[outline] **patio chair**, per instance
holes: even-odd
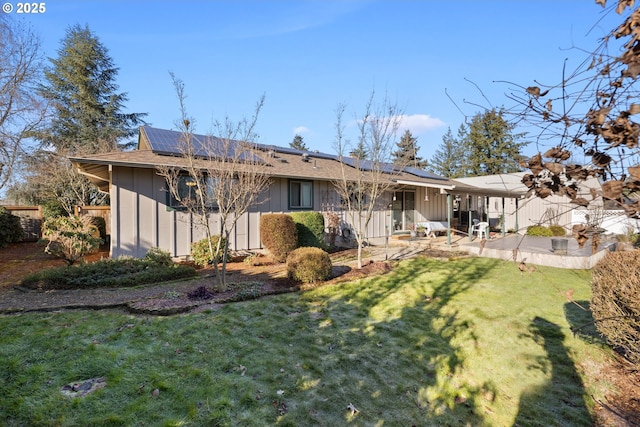
[[[471,231],[472,236],[474,233],[478,236],[476,237],[482,238],[483,232],[484,234],[484,238],[487,239],[489,238],[489,224],[486,222],[480,222],[478,223],[473,225]]]

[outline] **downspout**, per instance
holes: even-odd
[[[506,198],[502,197],[502,212],[501,225],[501,229],[502,237],[505,237],[506,235],[506,227],[505,223],[506,219],[505,212],[505,199]]]
[[[518,217],[518,213],[519,209],[518,208],[518,204],[519,198],[516,198],[515,201],[515,226],[516,234],[519,234],[519,228]]]
[[[451,215],[452,209],[451,205],[452,201],[451,194],[447,192],[447,245],[451,246]]]

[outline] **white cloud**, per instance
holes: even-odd
[[[293,133],[294,135],[298,134],[300,135],[308,133],[312,132],[311,131],[310,129],[304,126],[299,126],[293,129]]]
[[[401,116],[401,121],[400,128],[403,130],[408,129],[414,134],[418,134],[438,128],[442,127],[446,125],[442,120],[430,116],[425,114],[414,114],[412,115],[405,115]]]

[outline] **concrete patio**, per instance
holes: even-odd
[[[450,245],[446,236],[416,238],[409,240],[390,240],[393,255],[402,254],[417,253],[424,249],[435,248],[446,251],[462,251],[478,256],[519,262],[525,259],[527,264],[539,265],[570,269],[591,269],[611,250],[615,249],[615,241],[602,237],[594,255],[592,251],[592,242],[590,238],[581,249],[576,240],[571,236],[561,237],[567,241],[567,253],[562,255],[553,251],[550,237],[540,237],[520,235],[495,236],[485,241],[483,248],[481,240],[475,237],[470,241],[467,235],[452,235]]]

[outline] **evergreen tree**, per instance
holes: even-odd
[[[463,144],[467,155],[466,174],[470,176],[491,175],[495,174],[516,172],[521,170],[519,163],[522,158],[521,150],[527,143],[519,141],[523,135],[512,133],[515,125],[506,121],[503,117],[502,112],[494,109],[475,115],[468,127],[467,137]]]
[[[427,162],[420,157],[418,155],[419,148],[417,144],[417,138],[414,137],[409,130],[406,130],[399,142],[396,145],[398,149],[392,153],[393,161],[394,164],[404,166],[409,166],[422,169],[427,166]]]
[[[360,141],[356,147],[350,152],[350,156],[357,159],[363,160],[367,159],[367,158],[369,154],[367,148],[364,143],[363,141]]]
[[[293,139],[293,141],[289,144],[291,148],[292,148],[303,151],[307,151],[309,150],[304,141],[302,136],[298,134],[296,134]]]
[[[127,100],[126,93],[119,93],[116,79],[118,70],[115,66],[106,48],[89,28],[76,25],[68,29],[58,52],[58,58],[50,58],[51,66],[45,70],[46,83],[40,86],[39,91],[44,98],[50,100],[54,109],[53,118],[48,129],[36,136],[42,143],[66,154],[92,154],[116,150],[123,147],[122,141],[135,135],[144,115],[139,113],[123,113],[124,104]]]
[[[453,137],[450,127],[442,138],[442,143],[436,151],[429,163],[432,171],[442,176],[450,178],[463,177],[465,173],[464,169],[465,153],[464,147],[462,143],[465,139],[466,131],[464,125],[461,125],[458,132],[458,139]]]
[[[87,27],[74,26],[69,28],[58,52],[58,58],[50,59],[51,66],[44,71],[45,83],[39,86],[38,93],[51,104],[51,120],[39,131],[33,132],[34,138],[40,142],[40,150],[24,160],[26,170],[23,177],[29,192],[28,197],[43,203],[53,199],[71,212],[74,205],[91,205],[104,203],[109,199],[97,190],[85,177],[77,173],[68,160],[69,156],[103,153],[125,148],[134,142],[126,143],[126,139],[133,137],[145,114],[122,112],[127,98],[125,93],[119,93],[116,82],[117,70],[107,50]],[[15,185],[15,197],[21,197],[20,190],[26,187]]]

